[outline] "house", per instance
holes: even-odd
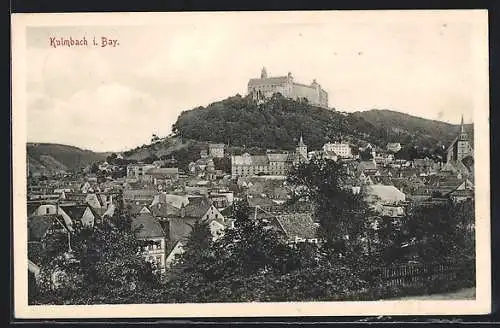
[[[214,238],[221,234],[225,227],[226,223],[226,219],[218,209],[205,197],[191,199],[187,205],[182,205],[178,213],[172,211],[168,217],[169,249],[171,249],[179,240],[183,240],[187,238],[191,232],[193,227],[196,222],[205,222],[209,224],[209,227]]]
[[[100,216],[91,206],[83,204],[85,205],[60,205],[64,210],[70,217],[75,226],[81,225],[79,226],[86,226],[90,227],[94,226],[100,218]]]
[[[173,194],[161,193],[156,195],[155,195],[151,203],[150,202],[151,206],[153,206],[160,203],[163,204],[169,204],[175,207],[180,209],[183,205],[187,205],[189,202],[189,198],[186,194],[181,195]]]
[[[93,208],[99,215],[102,215],[113,201],[113,197],[112,194],[101,193],[97,193],[91,192],[93,193],[64,193],[64,200],[68,202],[74,202],[78,204],[87,204]]]
[[[335,157],[346,158],[352,158],[352,153],[350,145],[346,143],[333,143],[327,142],[329,143],[324,144],[323,149],[324,154],[328,156],[332,156],[334,154]]]
[[[141,211],[139,214],[132,217],[132,229],[140,229],[137,233],[137,238],[141,240],[151,242],[151,244],[143,247],[141,251],[146,261],[156,265],[160,272],[165,272],[166,236],[162,227],[156,218],[148,211]]]
[[[59,232],[68,233],[74,230],[67,223],[67,222],[62,215],[50,214],[48,215],[35,215],[28,218],[28,242],[43,242],[45,237],[48,235]]]
[[[177,181],[179,178],[179,172],[178,168],[158,168],[154,167],[147,170],[144,174],[143,180],[151,182],[155,185],[165,184],[170,181]]]
[[[66,221],[61,215],[51,214],[49,215],[36,215],[29,217],[27,222],[28,248],[28,259],[34,263],[40,263],[41,255],[44,251],[47,245],[48,237],[57,234],[68,235],[68,243],[61,246],[61,253],[67,250],[71,250],[71,240],[70,235],[73,230],[70,225],[69,227]]]
[[[166,267],[167,268],[171,268],[172,265],[179,255],[180,257],[184,252],[185,241],[183,240],[178,240],[171,249],[166,257],[165,263]]]
[[[265,197],[254,195],[247,195],[247,199],[249,207],[252,209],[258,208],[262,209],[266,211],[275,211],[281,208],[279,204],[267,197]]]
[[[474,186],[470,180],[467,179],[455,189],[447,194],[447,196],[455,202],[460,202],[474,199],[475,192],[474,191]]]
[[[156,196],[160,194],[157,190],[149,188],[147,189],[125,189],[123,192],[123,197],[124,201],[128,201],[138,203],[144,204],[148,204],[152,202],[155,197]]]
[[[269,221],[282,232],[287,238],[289,242],[294,243],[309,242],[314,243],[318,243],[318,229],[319,225],[314,221],[311,213],[293,213],[289,214],[277,215]]]
[[[166,259],[166,264],[168,268],[178,255],[182,254],[184,250],[183,248],[196,222],[207,222],[213,239],[215,240],[221,236],[226,226],[231,226],[230,221],[224,217],[219,210],[205,198],[197,198],[181,208],[179,213],[170,213],[169,221],[169,250]]]
[[[210,143],[209,144],[209,153],[210,157],[217,158],[223,158],[224,156],[224,149],[225,145],[224,144]]]
[[[137,179],[141,180],[145,175],[145,174],[149,169],[157,167],[155,165],[151,164],[138,163],[135,163],[127,165],[127,178]]]
[[[51,216],[55,215],[63,220],[64,225],[72,232],[72,228],[73,222],[70,216],[65,212],[63,207],[61,207],[59,203],[42,203],[33,209],[31,213],[28,213],[28,218],[32,217],[41,216]]]
[[[366,201],[371,204],[379,203],[382,204],[395,204],[406,201],[406,195],[395,187],[391,185],[374,184],[374,185],[365,186],[364,191],[366,195]]]
[[[358,173],[362,172],[366,173],[367,172],[373,171],[377,171],[378,168],[376,162],[373,160],[369,161],[360,161],[356,168],[356,170]]]

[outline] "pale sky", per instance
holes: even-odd
[[[481,61],[487,54],[487,44],[476,43],[484,31],[485,22],[469,12],[351,12],[347,11],[304,15],[297,13],[228,13],[214,17],[209,14],[171,14],[138,24],[130,17],[113,26],[83,26],[83,21],[73,20],[72,26],[34,27],[27,28],[27,123],[28,141],[63,143],[97,151],[121,151],[149,142],[152,133],[165,137],[182,111],[209,104],[236,94],[245,95],[248,79],[259,77],[262,66],[266,67],[270,76],[292,73],[296,81],[308,84],[315,78],[329,94],[330,106],[348,112],[378,108],[395,110],[426,118],[458,123],[462,112],[466,122],[472,122],[477,95],[489,91],[479,89],[478,81],[485,76]],[[112,48],[50,48],[49,37],[88,38],[104,36],[119,40],[119,46]]]

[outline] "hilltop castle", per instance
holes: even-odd
[[[296,100],[305,98],[311,105],[328,108],[328,93],[322,89],[319,83],[315,80],[309,85],[302,84],[294,82],[292,75],[289,71],[287,76],[268,77],[266,68],[264,67],[261,72],[261,77],[250,79],[248,83],[248,94],[252,96],[255,100],[260,101],[270,97],[275,93],[279,93],[288,98]]]

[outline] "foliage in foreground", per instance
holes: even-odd
[[[369,219],[375,216],[359,195],[355,195],[341,188],[345,174],[342,167],[330,161],[313,161],[297,168],[287,181],[296,187],[294,200],[306,199],[315,204],[315,215],[326,243],[289,245],[287,238],[263,219],[253,218],[246,202],[235,202],[232,214],[236,225],[214,240],[206,223],[197,223],[184,246],[184,253],[175,263],[166,281],[160,283],[151,266],[136,252],[141,245],[127,221],[128,215],[119,215],[94,231],[81,231],[76,239],[73,254],[77,262],[54,260],[49,266],[60,265],[70,277],[64,280],[64,288],[53,291],[48,284],[42,284],[42,289],[35,298],[34,303],[43,304],[152,303],[284,301],[372,300],[421,293],[442,292],[474,285],[473,273],[473,268],[462,270],[455,280],[447,281],[437,276],[428,276],[424,286],[398,285],[384,280],[374,273],[379,268],[407,262],[409,256],[422,263],[437,264],[459,259],[474,259],[474,202],[470,201],[461,203],[441,202],[424,207],[409,208],[408,215],[397,222],[381,219],[381,227],[376,233],[378,242],[367,251],[364,243],[367,237],[374,240]]]

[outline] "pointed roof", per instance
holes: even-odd
[[[300,138],[298,145],[301,146],[306,146],[304,142],[303,141],[303,137],[301,133]]]
[[[137,232],[137,238],[145,238],[164,237],[165,235],[164,231],[158,220],[149,212],[144,212],[132,218],[132,223],[133,229],[141,227],[143,228]]]
[[[461,118],[460,133],[464,133],[465,132],[464,129],[464,120],[463,115],[462,113]]]

